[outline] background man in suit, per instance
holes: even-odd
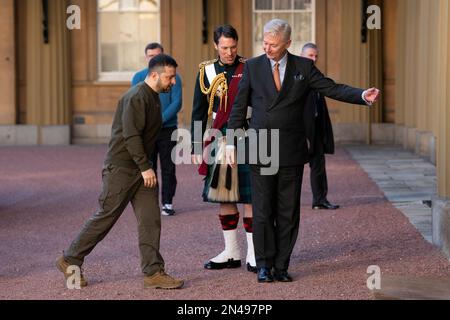
[[[306,106],[306,96],[309,90],[313,89],[324,95],[337,100],[363,105],[373,103],[379,95],[379,90],[372,88],[365,91],[336,83],[322,74],[310,59],[292,55],[287,51],[291,44],[291,27],[285,20],[273,19],[264,26],[264,48],[265,54],[247,61],[237,96],[234,102],[228,124],[228,129],[238,129],[244,127],[247,109],[247,105],[253,108],[250,129],[256,130],[260,146],[263,135],[258,135],[261,130],[268,130],[269,137],[273,130],[279,130],[279,169],[275,175],[265,175],[260,158],[257,165],[251,164],[253,210],[254,214],[253,227],[254,244],[257,268],[257,282],[273,282],[274,279],[283,282],[290,282],[293,278],[288,274],[289,260],[299,232],[301,185],[304,165],[309,159],[303,117],[303,110]],[[233,141],[228,140],[227,155],[227,162],[232,165],[236,165]]]
[[[321,209],[327,209],[334,210],[339,208],[339,205],[332,204],[327,200],[328,186],[326,170],[326,165],[325,154],[334,154],[334,140],[332,126],[325,98],[315,90],[312,90],[308,93],[304,117],[306,132],[310,145],[309,151],[310,155],[310,180],[313,197],[312,208],[316,210]],[[301,56],[310,59],[316,63],[318,58],[318,47],[313,43],[306,43],[302,49]]]

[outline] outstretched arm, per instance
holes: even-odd
[[[311,88],[319,92],[323,95],[336,100],[349,103],[362,105],[375,103],[380,93],[379,89],[373,88],[366,90],[361,89],[352,87],[347,85],[335,83],[332,79],[325,77],[313,64],[312,66],[309,80],[309,84]]]

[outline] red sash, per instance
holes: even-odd
[[[234,102],[236,96],[238,92],[238,87],[241,80],[242,79],[244,63],[240,63],[235,72],[231,81],[229,85],[227,96],[228,97],[227,102],[226,108],[220,108],[217,112],[216,117],[212,125],[212,129],[221,130],[228,120],[231,113],[232,106]],[[198,170],[199,174],[206,176],[208,171],[207,168],[207,164],[203,161]],[[212,142],[212,138],[204,142],[204,146],[205,148]]]

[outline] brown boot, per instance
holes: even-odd
[[[70,273],[66,270],[71,266],[64,258],[64,256],[62,256],[56,261],[56,265],[59,271],[63,272],[64,275],[66,280],[71,276],[73,276],[73,273]],[[86,287],[88,284],[81,271],[80,278],[80,286],[82,287]]]
[[[145,276],[144,279],[144,285],[146,288],[165,289],[176,289],[180,288],[184,285],[184,281],[176,279],[170,276],[163,271],[160,271],[150,276]]]

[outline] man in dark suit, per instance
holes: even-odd
[[[332,204],[327,200],[328,186],[326,170],[326,163],[325,154],[334,154],[335,151],[334,144],[333,130],[325,98],[315,90],[312,90],[308,93],[304,116],[306,132],[310,147],[309,149],[310,157],[310,176],[311,188],[313,196],[312,208],[315,210],[323,209],[334,210],[339,208],[339,205]],[[302,49],[301,56],[310,59],[316,63],[318,58],[318,47],[313,43],[306,43]]]
[[[380,92],[374,88],[365,91],[336,83],[322,74],[310,59],[294,56],[287,51],[291,44],[291,27],[285,20],[273,19],[264,26],[264,55],[251,59],[246,62],[238,93],[233,105],[228,124],[229,129],[239,129],[244,127],[248,105],[253,108],[250,130],[256,131],[258,147],[262,145],[265,134],[257,135],[267,129],[268,137],[274,133],[279,132],[279,153],[271,156],[278,156],[278,172],[272,175],[267,175],[262,159],[259,155],[257,163],[251,165],[253,210],[254,215],[253,226],[253,233],[257,270],[257,279],[259,283],[276,281],[285,282],[293,281],[288,272],[290,257],[299,232],[301,186],[304,164],[309,161],[306,134],[303,119],[303,110],[306,105],[306,94],[312,89],[328,97],[345,102],[364,105],[373,103]],[[228,164],[236,166],[236,159],[234,142],[229,140],[226,155]],[[269,151],[273,149],[273,145],[268,145]]]

